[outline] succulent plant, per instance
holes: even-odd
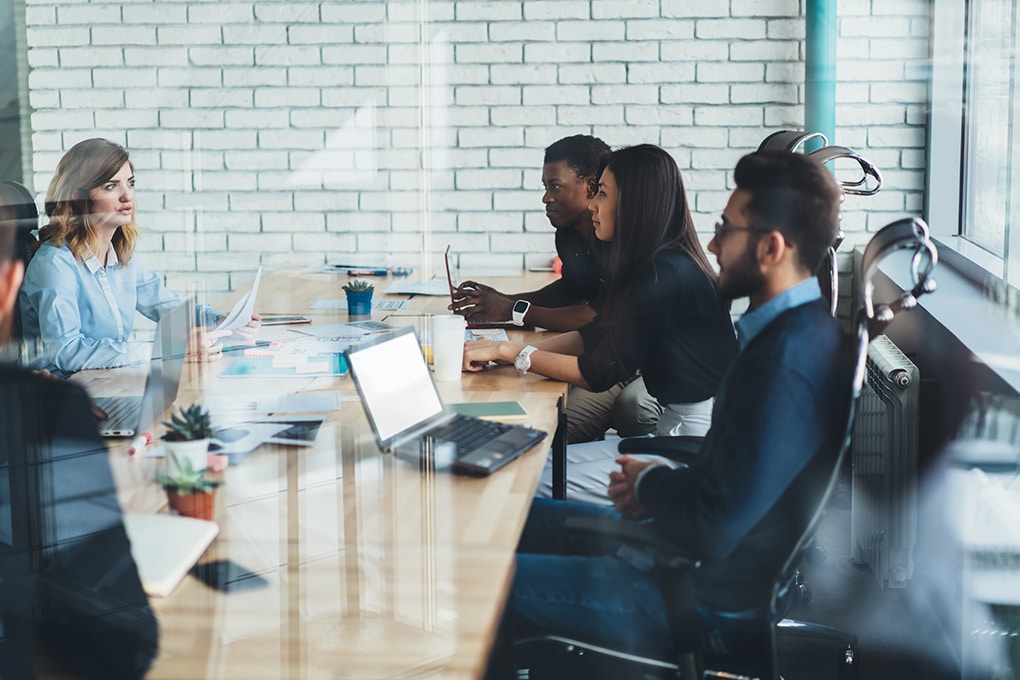
[[[364,280],[355,279],[349,281],[343,285],[343,290],[351,292],[369,292],[374,290],[374,285],[369,282]]]
[[[157,476],[155,481],[169,491],[173,491],[182,495],[196,493],[211,493],[214,489],[222,484],[221,480],[209,477],[206,470],[196,470],[187,458],[179,459],[168,451],[167,469],[168,473]]]
[[[168,429],[161,439],[169,441],[190,441],[213,437],[213,431],[209,413],[196,403],[186,407],[180,408],[177,413],[172,414],[171,420],[162,423]]]

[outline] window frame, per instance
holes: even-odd
[[[965,150],[967,65],[967,38],[968,14],[975,0],[935,0],[932,13],[931,50],[932,59],[929,124],[928,128],[925,215],[944,260],[969,278],[984,285],[988,290],[1016,292],[1020,279],[1020,227],[1013,229],[1007,223],[1001,256],[967,238],[965,219],[966,182],[965,178],[966,154]],[[1020,177],[1015,174],[1010,179],[1013,205],[1020,206]],[[1011,135],[1014,148],[1020,136],[1020,106],[1012,112],[1018,133]]]

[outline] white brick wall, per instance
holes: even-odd
[[[540,167],[543,148],[560,137],[580,132],[598,135],[614,146],[650,141],[671,150],[683,170],[698,225],[706,236],[729,193],[734,162],[776,128],[803,126],[803,2],[796,0],[511,0],[430,2],[424,23],[414,0],[142,3],[26,0],[34,185],[42,195],[62,152],[84,137],[107,136],[127,145],[135,158],[146,258],[164,271],[170,284],[183,287],[202,280],[210,294],[248,284],[258,255],[270,266],[362,258],[430,270],[448,241],[454,244],[463,271],[510,268],[547,260],[553,250],[552,232],[540,209]],[[843,223],[850,243],[922,204],[928,8],[926,0],[839,1],[837,142],[867,154],[885,172],[885,189],[875,198],[847,198]],[[426,221],[434,226],[430,239],[419,230]],[[423,30],[430,44],[418,45]]]

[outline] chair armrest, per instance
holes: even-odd
[[[689,464],[697,458],[704,438],[691,436],[680,436],[670,437],[665,436],[661,437],[637,437],[620,439],[617,450],[621,453],[659,455],[681,463]]]
[[[700,562],[692,558],[657,531],[650,524],[606,518],[571,517],[566,520],[567,529],[570,533],[593,539],[618,543],[639,550],[653,558],[657,566],[674,569],[699,566]]]

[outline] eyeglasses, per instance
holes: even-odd
[[[714,234],[716,239],[721,239],[727,233],[735,231],[741,231],[753,233],[769,233],[775,230],[766,228],[752,226],[744,227],[733,225],[724,217],[721,221],[716,223],[714,227]]]

